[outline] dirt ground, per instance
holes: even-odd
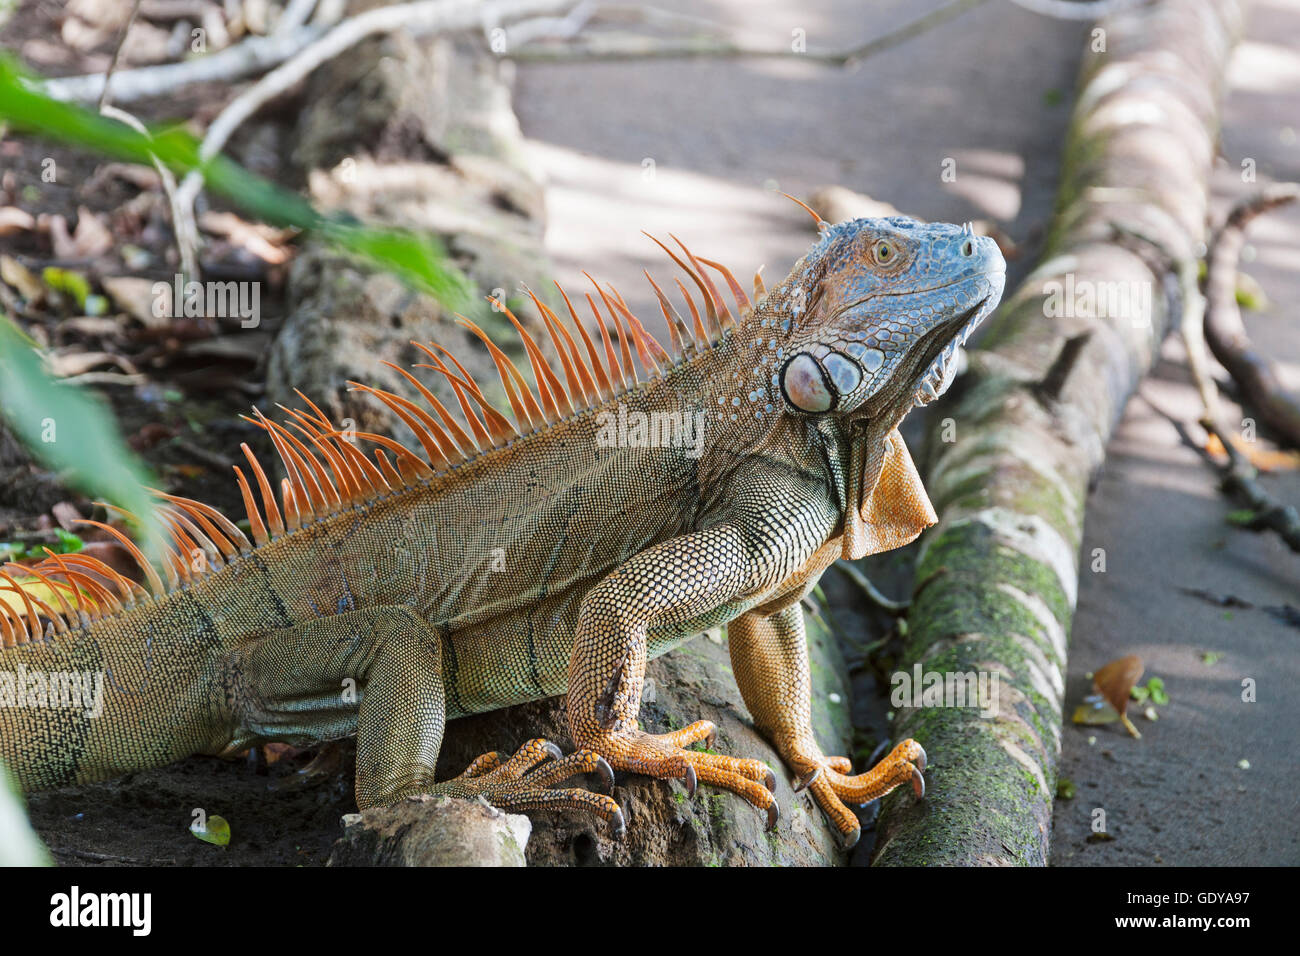
[[[640,230],[675,234],[743,275],[761,263],[776,277],[804,252],[812,236],[806,216],[773,190],[802,195],[823,184],[843,184],[927,219],[992,219],[1022,248],[1009,280],[1016,282],[1032,264],[1050,208],[1086,25],[1040,18],[1006,2],[992,2],[849,70],[808,63],[745,59],[520,66],[515,104],[534,160],[548,177],[548,243],[560,280],[582,286],[582,269],[616,284],[639,314],[656,314],[640,269],[665,270]],[[1053,864],[1297,863],[1300,813],[1290,784],[1297,761],[1297,630],[1267,609],[1299,604],[1300,561],[1274,540],[1230,527],[1211,474],[1161,413],[1191,422],[1198,410],[1177,345],[1170,341],[1159,369],[1126,411],[1099,487],[1089,500],[1084,552],[1106,548],[1107,574],[1083,574],[1070,660],[1067,713],[1087,690],[1087,673],[1114,656],[1139,652],[1173,698],[1137,742],[1111,728],[1065,728],[1062,773],[1078,786],[1075,798],[1057,803]],[[31,797],[32,821],[59,862],[83,864],[321,865],[353,804],[346,771],[324,787],[292,788],[293,761],[267,768],[194,757],[177,765],[108,784]],[[1250,34],[1234,64],[1216,192],[1219,207],[1252,188],[1240,182],[1240,158],[1256,157],[1261,179],[1300,180],[1295,121],[1300,112],[1300,12],[1292,2],[1255,2]],[[800,29],[813,49],[847,48],[939,5],[938,0],[796,3],[791,0],[678,0],[661,5],[717,20],[760,42],[784,45]],[[1269,293],[1271,311],[1246,317],[1253,334],[1300,379],[1300,341],[1289,313],[1300,289],[1300,209],[1262,219],[1251,235],[1258,257],[1242,265]],[[888,732],[877,673],[859,654],[854,715],[865,747]],[[886,636],[879,615],[860,616],[847,587],[827,578],[838,621],[868,644]],[[229,816],[235,838],[227,849],[202,844],[188,835],[190,808]],[[906,553],[879,558],[873,576],[892,594],[909,584]],[[1300,475],[1292,471],[1263,479],[1277,498],[1300,503]],[[1186,595],[1180,587],[1236,595],[1254,607],[1226,609]],[[1092,810],[1105,809],[1113,841],[1087,843]],[[216,432],[239,427],[228,395],[213,416]],[[189,490],[230,509],[233,487],[210,493],[203,479]],[[1240,703],[1241,678],[1258,679],[1258,704]],[[940,181],[946,159],[956,160],[956,181]],[[1211,665],[1202,662],[1206,650],[1224,655]],[[867,861],[869,834],[854,862]]]

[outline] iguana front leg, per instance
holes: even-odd
[[[769,826],[775,824],[779,809],[771,791],[776,782],[769,767],[759,760],[734,758],[684,749],[691,743],[711,737],[715,728],[704,720],[672,733],[655,736],[640,729],[637,721],[647,660],[647,635],[653,628],[688,634],[697,623],[755,587],[764,564],[771,565],[780,548],[771,540],[755,554],[756,537],[733,526],[724,525],[674,538],[638,554],[607,576],[585,598],[581,607],[569,669],[568,720],[576,744],[604,755],[615,768],[662,778],[679,778],[693,791],[697,779],[737,793],[768,813]]]
[[[840,832],[847,847],[856,844],[860,834],[859,822],[846,803],[861,804],[886,794],[901,784],[910,781],[918,798],[924,795],[925,751],[911,738],[898,744],[887,757],[866,773],[850,776],[851,762],[845,757],[826,757],[817,743],[812,730],[809,657],[802,609],[797,601],[765,617],[759,609],[746,612],[728,625],[728,644],[737,684],[758,728],[775,745],[785,762],[806,780],[814,798]]]
[[[553,789],[554,785],[581,773],[599,772],[612,785],[613,772],[597,753],[582,750],[564,757],[553,743],[537,738],[504,762],[496,752],[479,757],[459,776],[436,784],[434,775],[445,724],[441,637],[410,609],[402,606],[382,606],[346,612],[270,632],[230,655],[222,683],[234,723],[240,728],[235,748],[251,739],[326,740],[346,736],[355,718],[357,749],[356,796],[359,809],[396,802],[409,796],[436,794],[468,798],[481,797],[502,810],[570,809],[596,813],[622,831],[624,818],[612,797],[579,789]]]

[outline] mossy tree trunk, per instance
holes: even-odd
[[[876,864],[1045,864],[1060,742],[1068,636],[1076,601],[1085,496],[1127,399],[1149,367],[1171,318],[1161,257],[1131,236],[1139,232],[1172,256],[1195,255],[1205,236],[1208,176],[1215,153],[1218,108],[1226,63],[1241,22],[1235,0],[1162,0],[1099,23],[1085,53],[1053,224],[1044,261],[1005,302],[942,411],[929,450],[929,489],[941,519],[922,544],[902,672],[948,675],[975,672],[997,678],[987,717],[976,707],[905,706],[895,714],[896,738],[915,737],[930,752],[929,794],[923,803],[895,793],[882,808]],[[1105,557],[1083,555],[1085,568]]]

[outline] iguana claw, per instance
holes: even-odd
[[[596,771],[601,775],[604,792],[608,794],[612,793],[615,781],[615,775],[613,770],[609,763],[602,757],[598,756],[596,764]]]
[[[697,721],[685,727],[663,734],[652,734],[639,730],[594,733],[587,736],[575,735],[579,744],[603,755],[614,769],[666,779],[679,779],[689,796],[693,797],[701,783],[726,789],[741,796],[774,820],[777,813],[773,792],[777,780],[771,768],[759,760],[738,758],[688,748],[692,744],[715,738],[716,729],[710,721]]]
[[[861,827],[854,827],[846,832],[841,834],[841,849],[845,851],[852,850],[860,840],[861,832]]]
[[[776,827],[780,815],[779,804],[774,797],[767,808],[767,824],[766,828],[769,832]]]
[[[820,777],[824,770],[824,766],[819,764],[806,774],[804,774],[793,788],[793,792],[798,793],[804,791],[810,786]]]
[[[912,784],[915,795],[917,799],[923,799],[925,796],[925,781],[922,773],[919,768],[913,768]]]

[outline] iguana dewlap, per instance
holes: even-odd
[[[52,556],[35,567],[6,566],[0,576],[0,687],[73,672],[103,675],[102,712],[95,716],[52,702],[0,707],[0,756],[27,790],[88,781],[164,764],[193,753],[230,754],[267,741],[311,743],[357,735],[356,798],[362,808],[425,793],[484,797],[502,809],[587,808],[622,826],[622,814],[611,796],[554,786],[581,772],[620,770],[718,785],[776,816],[772,772],[760,761],[687,749],[714,731],[706,720],[661,736],[642,731],[637,720],[647,660],[710,628],[727,623],[733,673],[754,720],[848,841],[859,827],[847,804],[866,802],[909,780],[921,794],[925,751],[908,739],[870,771],[854,775],[848,758],[823,755],[811,728],[809,665],[800,600],[834,559],[898,547],[936,519],[897,426],[909,409],[932,399],[948,384],[954,352],[1002,295],[1005,264],[994,242],[957,227],[891,217],[824,226],[820,239],[781,284],[749,299],[727,270],[684,249],[671,255],[686,277],[672,298],[655,286],[672,338],[671,354],[654,341],[613,289],[596,286],[586,303],[598,321],[589,330],[566,297],[567,322],[535,297],[559,361],[550,361],[516,321],[532,365],[532,383],[475,327],[498,366],[513,422],[492,406],[447,349],[421,346],[444,399],[408,372],[424,403],[367,388],[415,432],[418,450],[377,435],[341,433],[311,402],[279,424],[257,415],[280,455],[286,476],[277,491],[247,447],[248,469],[236,469],[253,540],[213,508],[166,495],[160,509],[172,537],[164,568],[140,564],[146,587],[83,555]],[[508,760],[485,754],[455,779],[435,783],[435,765],[447,719],[565,693],[574,754],[535,739]],[[737,309],[731,312],[710,273],[724,280]]]

